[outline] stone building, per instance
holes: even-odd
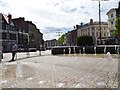
[[[50,49],[55,46],[58,46],[58,41],[55,39],[51,39],[53,40],[46,40],[44,43],[44,48],[46,49]]]
[[[11,45],[13,42],[17,43],[17,30],[14,24],[12,19],[12,15],[11,14],[7,15],[6,15],[2,13],[0,13],[0,26],[1,26],[0,30],[0,34],[2,37],[1,36],[0,40],[2,44],[2,48],[3,52],[7,52],[11,51]]]
[[[113,36],[112,33],[114,31],[115,23],[115,19],[118,17],[120,17],[120,1],[119,4],[118,8],[113,8],[111,9],[106,13],[108,17],[108,27],[110,34],[111,38]]]
[[[77,30],[75,29],[71,31],[69,31],[66,35],[66,45],[69,46],[73,46],[77,45]]]
[[[96,22],[92,20],[94,19],[90,19],[90,22],[85,24],[81,23],[82,24],[78,27],[77,32],[77,37],[82,36],[86,36],[86,35],[94,37],[93,38],[95,46],[96,45],[102,43],[103,44],[104,44],[106,40],[109,35],[108,25],[107,22],[101,22],[101,32],[99,29],[99,22]],[[101,34],[101,38],[100,37],[100,32]],[[100,42],[100,38],[101,40],[101,42]]]

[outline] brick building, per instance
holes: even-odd
[[[73,46],[77,45],[77,29],[73,29],[75,30],[69,31],[66,35],[66,45],[69,46]]]
[[[17,31],[17,41],[19,46],[21,47],[25,47],[28,43],[29,33],[28,35],[29,28],[28,27],[28,23],[26,22],[24,17],[19,17],[21,18],[17,18],[13,19],[13,21],[16,27]]]
[[[12,42],[18,43],[17,42],[17,30],[14,24],[12,19],[12,15],[8,14],[10,15],[7,15],[0,13],[0,23],[1,29],[0,30],[0,34],[2,37],[1,36],[0,40],[2,44],[2,48],[3,52],[7,52],[11,51],[11,46]]]
[[[26,21],[28,24],[29,32],[28,30],[29,36],[29,46],[35,48],[39,49],[40,45],[43,45],[43,34],[39,31],[41,30],[37,29],[36,25],[30,21]]]
[[[9,14],[8,16],[4,14],[0,13],[0,26],[1,30],[0,31],[0,36],[1,34],[0,40],[3,52],[10,52],[11,50],[11,45],[14,41],[17,45],[18,43],[18,46],[22,48],[26,48],[28,45],[30,48],[34,48],[39,49],[42,44],[42,47],[44,42],[43,38],[43,34],[39,31],[41,30],[37,29],[36,25],[34,24],[30,21],[25,21],[25,18],[23,17],[16,18],[12,19],[12,15]],[[1,51],[1,47],[0,49]]]
[[[33,22],[32,24],[32,21],[25,21],[24,17],[20,17],[20,18],[13,19],[14,22],[16,26],[18,33],[18,45],[23,47],[23,48],[27,47],[28,44],[30,48],[35,48],[39,49],[40,45],[44,44],[43,43],[43,35],[39,30],[39,28],[38,30],[36,26]]]

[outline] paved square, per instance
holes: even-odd
[[[2,79],[0,83],[3,89],[4,88],[8,87],[10,88],[14,87],[21,88],[118,88],[118,58],[113,58],[110,56],[104,55],[106,56],[101,57],[94,55],[59,55],[55,56],[51,55],[47,52],[42,52],[42,54],[43,55],[39,56],[39,52],[34,52],[29,54],[31,55],[29,57],[25,54],[27,53],[18,53],[17,56],[18,59],[14,62],[6,62],[10,60],[10,54],[5,54],[4,57],[4,61],[6,61],[1,64],[1,75]]]

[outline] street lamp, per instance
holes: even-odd
[[[101,6],[100,0],[99,1],[99,25],[100,35],[99,39],[100,37],[100,45],[101,43],[101,13],[100,4]]]
[[[100,5],[101,7],[101,1],[110,1],[108,0],[91,0],[94,1],[98,1],[99,3],[99,26],[100,34],[99,38],[100,40],[100,45],[102,40],[101,39],[102,34],[101,36],[101,10]]]

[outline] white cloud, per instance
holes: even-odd
[[[55,33],[49,36],[46,35],[48,34],[44,34],[45,31],[46,33],[45,27],[51,27],[62,28],[60,27],[72,28],[73,26],[82,22],[87,23],[92,17],[96,22],[98,19],[98,1],[86,0],[1,0],[0,9],[1,12],[6,14],[11,13],[13,16],[13,18],[21,17],[25,17],[26,20],[33,21],[33,23],[35,23],[40,30],[41,28],[41,32],[43,32],[43,35],[45,35],[44,38],[47,39],[57,38],[55,31],[53,32]],[[101,0],[101,9],[102,21],[107,21],[107,19],[106,12],[110,9],[116,7],[118,7],[118,4],[119,0],[115,0],[103,1]]]

